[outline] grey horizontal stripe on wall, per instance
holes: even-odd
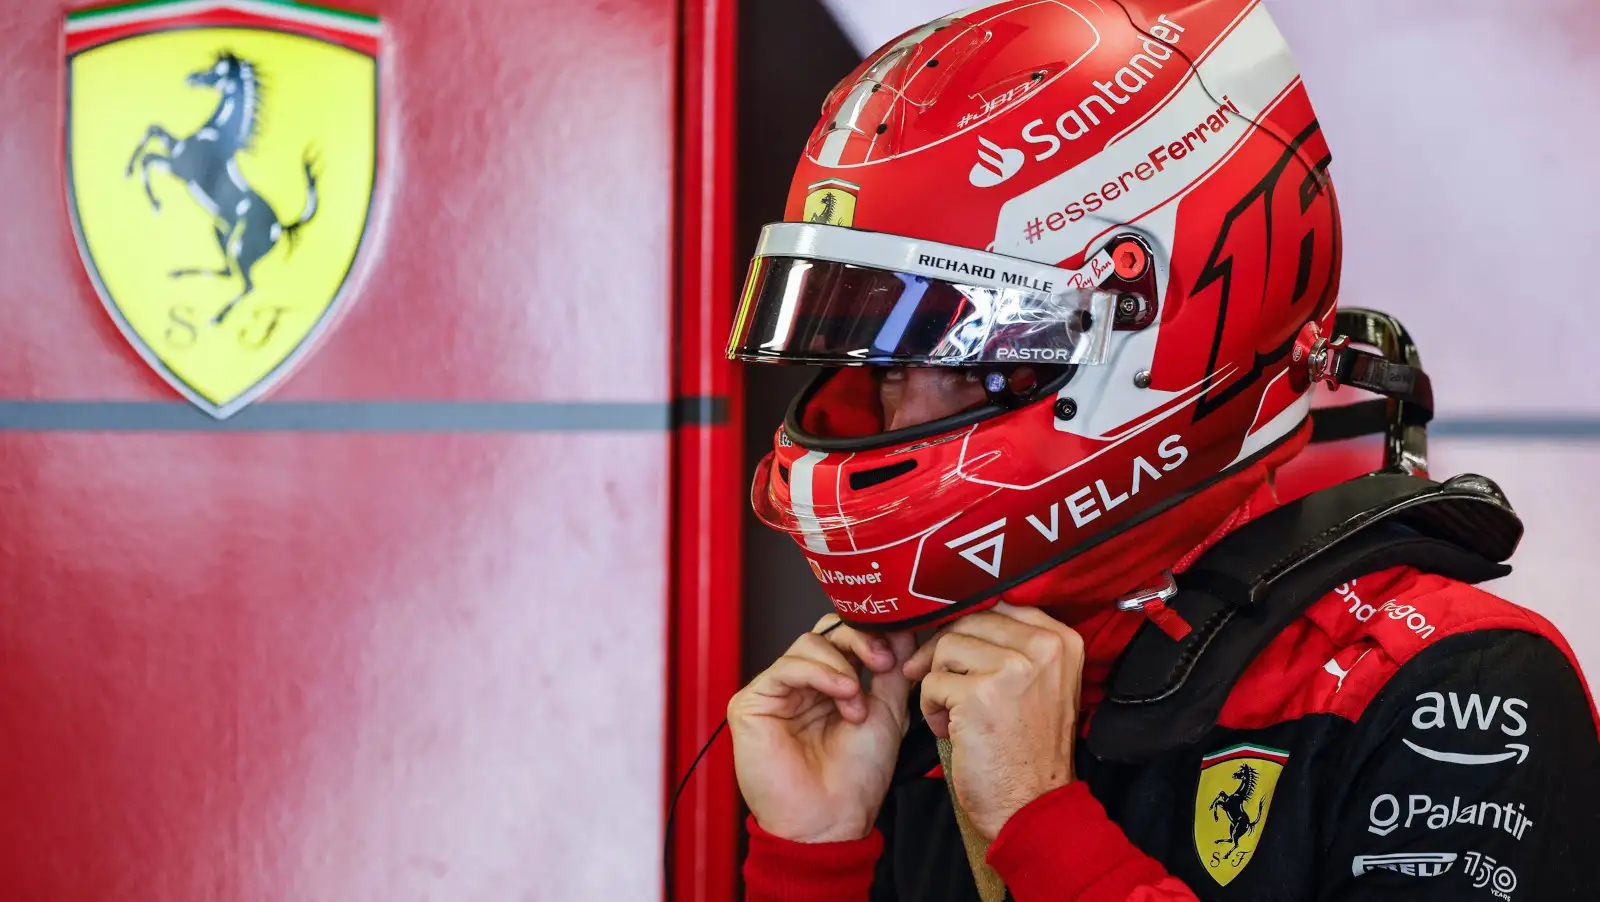
[[[374,401],[350,402],[262,402],[248,407],[221,421],[184,402],[0,401],[0,431],[45,432],[306,432],[347,433],[380,432],[469,433],[604,432],[654,432],[682,426],[726,424],[729,407],[725,398],[685,398],[669,402],[418,402]]]
[[[0,401],[0,431],[61,432],[83,431],[190,432],[628,432],[657,431],[684,426],[727,424],[728,400],[723,397],[690,397],[668,402],[265,402],[250,406],[221,422],[183,402]],[[1478,439],[1508,441],[1600,441],[1600,414],[1587,416],[1523,418],[1509,417],[1460,417],[1437,420],[1428,427],[1431,436],[1442,439]]]
[[[1498,417],[1467,417],[1438,419],[1428,426],[1430,437],[1456,439],[1489,439],[1505,441],[1548,441],[1600,439],[1600,413],[1595,415],[1551,416],[1536,418]]]

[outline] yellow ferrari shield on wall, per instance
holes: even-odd
[[[1227,885],[1238,876],[1249,863],[1261,839],[1276,787],[1289,755],[1283,750],[1246,744],[1234,746],[1203,757],[1195,804],[1194,836],[1198,855],[1207,872],[1220,885]]]
[[[71,13],[67,16],[67,173],[74,226],[83,261],[103,302],[124,334],[149,364],[190,401],[219,418],[232,414],[269,390],[305,354],[338,314],[350,273],[368,230],[377,166],[377,19],[317,7],[263,0],[179,0],[161,3],[135,3]]]

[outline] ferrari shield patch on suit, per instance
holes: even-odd
[[[1209,875],[1219,884],[1225,886],[1237,877],[1250,862],[1263,834],[1276,786],[1289,756],[1287,752],[1262,746],[1237,745],[1203,757],[1196,795],[1194,833],[1196,850]]]

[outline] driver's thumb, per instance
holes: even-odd
[[[909,724],[910,714],[907,706],[912,682],[903,675],[903,666],[916,650],[915,636],[911,632],[892,633],[886,637],[894,657],[894,666],[884,672],[872,674],[869,692],[870,697],[883,702],[890,711],[903,732]]]

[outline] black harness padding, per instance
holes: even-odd
[[[1400,402],[1404,421],[1410,424],[1425,424],[1433,418],[1434,402],[1430,379],[1420,367],[1388,360],[1382,357],[1346,347],[1336,352],[1333,363],[1333,376],[1338,384],[1372,392]]]
[[[1313,432],[1310,441],[1314,444],[1336,442],[1372,435],[1383,435],[1389,427],[1391,420],[1389,409],[1392,403],[1386,399],[1378,399],[1340,406],[1314,409],[1312,413]]]
[[[1470,473],[1441,482],[1384,471],[1343,483],[1282,506],[1225,537],[1177,579],[1179,593],[1167,604],[1193,628],[1189,636],[1177,642],[1151,623],[1144,624],[1115,665],[1108,682],[1106,699],[1094,714],[1086,741],[1089,752],[1103,760],[1138,761],[1199,740],[1216,725],[1223,705],[1245,670],[1275,637],[1327,593],[1353,579],[1393,567],[1408,566],[1473,584],[1505,576],[1524,527],[1496,483]]]

